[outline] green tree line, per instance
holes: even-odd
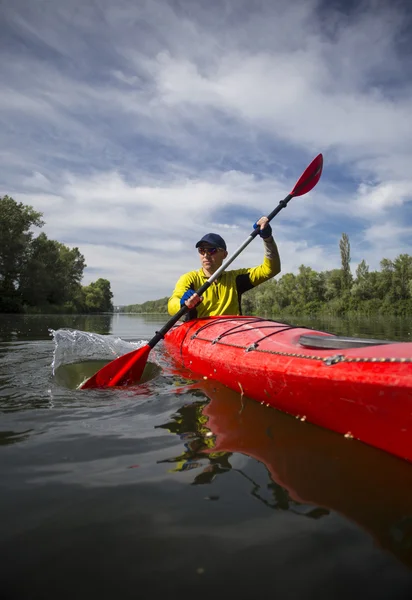
[[[380,270],[371,271],[365,260],[361,260],[353,276],[350,267],[351,258],[349,236],[344,232],[339,243],[341,262],[340,268],[319,272],[302,264],[296,274],[287,273],[278,279],[273,279],[249,291],[242,296],[242,312],[246,315],[274,316],[276,315],[291,316],[325,314],[339,316],[350,314],[376,315],[380,314],[408,316],[412,313],[412,255],[401,254],[393,260],[383,258],[380,262]],[[123,312],[167,312],[167,297],[162,299],[123,307]]]
[[[118,312],[135,313],[140,313],[145,314],[152,313],[156,314],[167,313],[168,296],[157,300],[147,301],[141,304],[133,304],[125,306],[121,306]]]
[[[86,260],[77,248],[69,248],[60,242],[49,239],[43,231],[36,238],[31,228],[44,226],[43,214],[26,205],[17,202],[11,197],[6,195],[0,198],[0,312],[59,312],[82,313],[113,312],[112,295],[109,281],[101,278],[87,286],[81,285]]]

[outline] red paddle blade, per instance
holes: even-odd
[[[318,182],[320,178],[322,173],[323,163],[323,155],[319,154],[306,169],[299,179],[292,191],[290,196],[300,196],[305,194],[312,190]]]
[[[121,386],[130,383],[135,383],[139,381],[146,365],[151,348],[148,344],[144,346],[117,358],[106,365],[80,386],[80,389],[86,389]]]

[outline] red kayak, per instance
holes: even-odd
[[[236,391],[264,404],[344,435],[349,438],[354,438],[412,462],[412,343],[400,343],[383,340],[338,337],[328,333],[254,317],[211,317],[189,321],[176,326],[166,334],[164,341],[166,349],[177,363],[204,377],[217,380]]]

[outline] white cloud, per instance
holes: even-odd
[[[394,248],[397,253],[401,253],[401,243],[404,237],[408,237],[410,238],[412,234],[412,226],[400,226],[389,221],[382,224],[377,224],[370,227],[365,230],[364,235],[365,240],[375,247],[376,250],[382,248],[386,250],[390,250]],[[393,256],[387,258],[393,258]]]
[[[355,204],[355,208],[362,212],[363,214],[370,215],[374,213],[383,213],[388,209],[392,209],[403,205],[405,202],[412,201],[412,179],[410,180],[388,181],[374,185],[363,183],[359,186],[359,190],[358,197]]]
[[[412,196],[412,87],[407,76],[408,63],[399,44],[409,36],[407,16],[400,7],[361,3],[348,15],[314,1],[260,3],[258,10],[246,1],[217,3],[131,2],[33,2],[22,0],[6,8],[0,74],[5,83],[0,94],[0,151],[2,191],[44,212],[48,236],[81,249],[90,268],[84,281],[101,276],[111,280],[116,303],[132,303],[168,295],[179,273],[198,266],[192,244],[208,229],[223,232],[232,250],[249,234],[253,220],[270,211],[289,191],[306,165],[319,151],[325,154],[324,174],[317,188],[307,197],[295,199],[273,224],[281,252],[283,271],[295,270],[303,263],[320,270],[339,266],[338,241],[343,230],[351,237],[353,257],[369,257],[378,262],[385,252],[411,252],[409,202]],[[257,240],[232,267],[258,263],[262,253]],[[391,232],[393,243],[385,243],[385,232]]]

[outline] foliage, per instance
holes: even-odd
[[[112,299],[113,295],[110,288],[110,282],[106,279],[99,278],[96,282],[91,283],[89,286],[83,287],[82,294],[83,294],[84,312],[112,312],[113,308]]]
[[[17,312],[21,311],[34,312],[113,312],[112,297],[109,280],[101,279],[85,287],[80,286],[86,261],[78,248],[70,248],[60,242],[48,239],[45,233],[40,233],[36,238],[31,228],[43,226],[42,214],[8,196],[0,197],[0,312]]]
[[[287,273],[277,280],[273,279],[245,293],[242,298],[242,313],[248,315],[282,315],[287,316],[310,315],[325,315],[338,316],[360,314],[368,315],[389,314],[406,316],[412,314],[412,257],[403,253],[393,260],[383,258],[380,263],[380,271],[371,271],[364,259],[359,263],[354,277],[350,270],[350,244],[348,235],[343,234],[339,244],[341,253],[341,268],[318,272],[309,267],[301,265],[297,274]],[[167,297],[162,299],[123,307],[122,312],[158,312],[167,313]]]
[[[349,268],[350,258],[350,244],[348,235],[343,234],[340,243],[342,268],[318,273],[309,267],[301,266],[297,275],[287,273],[277,281],[272,280],[248,292],[241,301],[244,314],[264,314],[305,315],[325,314],[339,316],[347,314],[360,314],[373,315],[381,314],[410,315],[412,308],[412,257],[403,253],[393,260],[383,258],[380,263],[380,271],[371,271],[364,260],[360,261],[354,278]],[[269,303],[269,310],[261,311],[262,307],[266,309]],[[272,302],[267,302],[269,296]]]
[[[131,305],[123,306],[119,309],[119,312],[128,313],[149,313],[158,314],[167,313],[168,296],[160,299],[152,301],[147,301],[142,304],[135,304]]]
[[[47,304],[55,304],[60,305],[73,299],[79,288],[85,265],[85,260],[77,248],[70,249],[63,244],[53,240],[49,240],[45,234],[41,233],[38,237],[33,240],[28,251],[28,258],[20,276],[18,288],[24,304],[28,306],[39,306]]]
[[[41,220],[42,214],[36,211],[30,206],[26,206],[15,201],[10,196],[0,197],[0,310],[11,310],[15,307],[20,309],[21,299],[17,291],[20,276],[28,260],[30,245],[34,234],[30,231],[31,227],[40,227],[45,223]]]
[[[352,277],[350,267],[350,259],[351,261],[350,252],[350,244],[348,235],[344,232],[341,239],[339,243],[341,258],[341,267],[342,289],[346,291],[350,289],[352,281]]]

